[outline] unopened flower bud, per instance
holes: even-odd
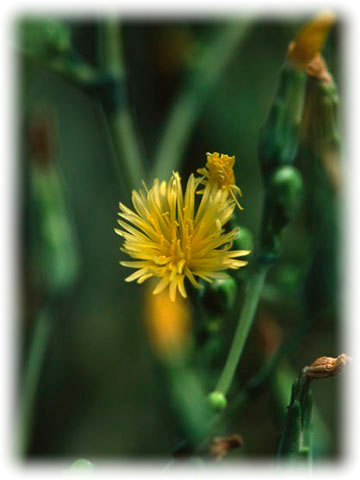
[[[212,409],[216,411],[220,411],[226,408],[227,404],[227,402],[226,398],[223,393],[217,391],[211,392],[208,397],[208,401],[209,405]]]
[[[317,359],[306,369],[306,374],[309,379],[316,379],[325,378],[337,375],[345,366],[350,360],[348,356],[344,353],[335,358],[324,356]]]
[[[260,243],[260,253],[259,258],[261,262],[272,264],[281,251],[280,234],[282,230],[293,218],[297,212],[302,195],[303,185],[301,174],[294,167],[287,165],[278,168],[270,178],[266,192],[265,206]]]
[[[287,54],[287,56],[290,62],[300,69],[306,69],[309,64],[316,56],[320,55],[328,34],[336,19],[335,15],[331,12],[325,11],[315,17],[302,28],[297,35],[294,41],[290,43]]]
[[[212,283],[206,285],[203,295],[202,300],[204,306],[208,312],[215,315],[223,314],[231,309],[235,301],[237,288],[235,280],[231,277],[224,279],[217,279]]]
[[[276,230],[280,229],[293,219],[298,210],[302,196],[303,190],[303,183],[301,175],[297,169],[291,166],[284,166],[277,169],[270,179],[269,190],[269,195],[272,205],[273,215],[273,225]]]

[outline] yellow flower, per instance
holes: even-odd
[[[287,54],[289,60],[299,69],[306,69],[313,60],[320,54],[326,40],[328,34],[336,19],[335,15],[331,12],[325,11],[318,15],[304,26],[297,35],[294,41],[290,43]]]
[[[152,295],[153,285],[153,280],[147,289],[146,287],[144,310],[146,325],[148,331],[149,339],[155,353],[159,355],[163,360],[168,361],[179,358],[185,353],[191,342],[191,311],[189,301],[178,296],[174,302],[170,301],[169,294],[164,290],[158,295]]]
[[[236,197],[236,194],[242,195],[240,188],[235,183],[235,176],[233,171],[233,167],[235,162],[235,156],[231,157],[225,154],[220,154],[216,152],[212,153],[206,153],[207,159],[206,167],[197,170],[203,177],[200,182],[205,185],[216,186],[228,194],[229,193],[241,211],[243,209],[240,205]],[[205,190],[198,192],[202,194]]]
[[[179,173],[174,172],[169,182],[154,180],[152,188],[133,192],[132,200],[136,213],[121,203],[119,216],[127,221],[117,220],[123,230],[115,229],[116,233],[125,239],[122,250],[135,260],[120,262],[123,266],[139,269],[125,280],[141,283],[153,276],[161,279],[152,293],[157,294],[169,287],[170,300],[175,301],[177,289],[183,297],[187,297],[184,282],[186,277],[196,289],[201,287],[195,276],[210,282],[214,279],[227,277],[223,270],[230,268],[235,269],[244,266],[248,262],[236,259],[250,252],[243,250],[231,251],[232,241],[237,237],[237,228],[226,234],[223,227],[232,216],[235,205],[233,201],[227,199],[229,191],[208,186],[204,191],[197,209],[195,205],[195,194],[201,179],[190,176],[187,185],[185,195],[183,193]]]

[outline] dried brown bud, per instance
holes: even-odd
[[[336,375],[340,372],[350,359],[347,355],[343,353],[336,358],[324,356],[317,359],[306,369],[306,374],[309,379],[314,379],[325,378]]]
[[[232,450],[236,448],[242,447],[244,443],[243,438],[238,434],[234,434],[224,437],[214,437],[212,440],[209,448],[210,454],[214,456],[217,461],[221,460]]]

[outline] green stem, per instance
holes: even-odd
[[[205,435],[207,430],[207,426],[210,418],[210,414],[204,402],[205,394],[202,384],[198,375],[187,366],[181,362],[170,366],[167,370],[170,389],[179,418],[186,434],[188,440],[191,445],[197,444]]]
[[[262,265],[257,265],[249,281],[245,299],[231,348],[228,355],[225,365],[215,390],[224,394],[225,396],[230,387],[247,338],[249,332],[252,325],[258,302],[262,288],[268,268],[268,266]]]
[[[135,134],[131,115],[127,109],[121,109],[109,117],[109,126],[113,139],[116,151],[118,156],[122,157],[124,161],[120,162],[123,169],[126,164],[126,174],[131,188],[135,188],[139,186],[141,181],[146,178]]]
[[[50,331],[50,317],[48,308],[44,307],[39,313],[36,322],[29,350],[28,360],[26,366],[20,400],[19,450],[21,455],[25,455],[27,451],[32,426],[34,410],[34,402],[41,372],[42,366]]]
[[[213,42],[209,44],[205,51],[201,51],[199,56],[194,63],[194,70],[189,75],[173,104],[163,135],[158,147],[155,159],[153,173],[154,177],[164,178],[170,174],[172,170],[178,169],[183,154],[198,117],[204,104],[212,90],[225,70],[230,60],[239,49],[242,42],[251,28],[252,22],[247,20],[242,22],[230,23],[219,34]]]
[[[292,383],[296,373],[286,360],[283,360],[283,362],[275,372],[272,378],[272,391],[276,401],[278,403],[280,411],[286,411],[289,401],[289,392],[291,389]],[[317,445],[316,447],[321,449],[321,455],[326,456],[329,452],[331,441],[331,435],[328,427],[324,421],[319,410],[314,403],[313,410],[313,420],[316,438],[321,439],[321,445]]]
[[[129,190],[139,186],[142,179],[146,178],[142,155],[139,147],[134,124],[129,110],[126,90],[126,71],[121,44],[120,28],[117,21],[113,20],[106,20],[101,25],[99,35],[99,52],[103,71],[111,77],[114,82],[113,88],[117,89],[113,105],[111,109],[105,107],[104,110],[108,120],[116,151],[117,159],[121,167],[121,171],[126,178],[126,183]],[[118,98],[122,99],[121,103]]]
[[[18,50],[19,53],[25,61],[29,61],[58,75],[61,75],[65,80],[83,88],[85,88],[97,81],[98,77],[97,71],[91,66],[86,63],[74,50],[70,50],[65,54],[51,59],[38,57],[33,54],[28,52],[19,45]]]

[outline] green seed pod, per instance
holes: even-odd
[[[302,198],[303,188],[303,183],[301,175],[296,168],[289,166],[284,166],[277,169],[270,179],[268,193],[272,208],[272,223],[275,231],[279,231],[288,223],[293,219],[297,212]]]
[[[202,302],[204,307],[210,314],[215,315],[220,315],[225,313],[231,309],[234,303],[236,296],[237,288],[235,280],[231,277],[225,279],[217,279],[212,283],[206,285],[202,298]]]
[[[211,392],[208,397],[208,401],[209,405],[212,409],[216,411],[220,411],[226,408],[227,404],[227,402],[226,398],[223,393],[217,391]]]
[[[295,216],[299,208],[303,190],[303,183],[302,178],[297,169],[291,166],[284,166],[278,168],[271,177],[268,184],[266,192],[265,207],[263,216],[260,246],[261,251],[259,257],[262,262],[273,263],[279,255],[281,249],[280,234],[282,230]]]

